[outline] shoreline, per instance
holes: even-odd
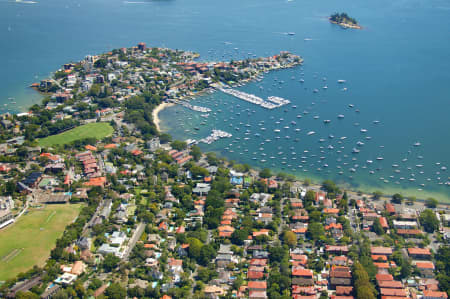
[[[437,199],[440,205],[448,207],[450,206],[450,201],[447,195],[434,191],[425,191],[426,195],[425,196],[418,194],[419,191],[411,189],[386,187],[374,187],[368,184],[362,184],[359,186],[353,186],[346,182],[344,184],[338,181],[331,179],[343,190],[355,193],[355,194],[360,193],[364,195],[368,198],[372,198],[372,193],[376,191],[381,191],[383,200],[390,199],[394,193],[401,193],[405,199],[413,197],[419,202],[425,202],[426,199],[430,197]],[[263,167],[265,168],[269,168],[273,174],[283,172],[293,175],[297,181],[303,182],[306,178],[311,181],[311,186],[321,186],[321,182],[327,179],[326,177],[321,178],[316,175],[302,175],[286,172],[276,168],[268,167]],[[232,159],[237,163],[248,163],[253,170],[261,171],[263,168],[253,165],[250,162],[237,159]],[[218,157],[230,159],[218,151],[209,151],[202,149],[203,153],[214,152]]]
[[[167,108],[176,105],[173,103],[167,103],[166,102],[159,104],[154,110],[153,108],[152,114],[153,122],[157,130],[157,131],[161,133],[160,122],[161,122],[158,116],[160,112]]]
[[[342,22],[341,23],[334,21],[333,21],[330,19],[329,18],[330,23],[338,25],[345,29],[361,29],[363,28],[359,25],[355,24],[355,25]]]

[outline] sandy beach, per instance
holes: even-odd
[[[158,116],[161,111],[165,109],[174,105],[176,104],[170,103],[162,103],[156,107],[152,112],[153,121],[158,131],[160,131],[160,120]]]

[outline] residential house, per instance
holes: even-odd
[[[427,248],[408,248],[408,254],[411,258],[416,259],[428,260],[431,259],[431,253],[429,249]]]
[[[351,286],[352,284],[352,274],[351,276],[350,268],[346,266],[332,266],[332,268],[330,272],[330,284],[331,288],[336,288],[336,286]]]
[[[421,277],[424,278],[432,278],[434,277],[434,273],[435,267],[434,263],[427,261],[423,261],[425,262],[416,262],[415,265],[420,273]]]
[[[298,267],[293,267],[292,270],[292,285],[303,286],[313,286],[314,284],[313,273],[311,270]]]

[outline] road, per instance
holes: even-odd
[[[125,250],[123,257],[124,260],[128,260],[130,254],[136,244],[136,243],[140,238],[145,229],[145,223],[139,223],[130,240],[126,249]]]
[[[103,199],[99,204],[99,205],[96,210],[94,214],[91,218],[85,225],[82,232],[82,236],[85,236],[89,229],[92,225],[93,222],[99,214],[103,209],[106,201]]]

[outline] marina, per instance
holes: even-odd
[[[201,142],[207,144],[211,144],[216,141],[222,138],[231,138],[232,136],[232,134],[226,132],[221,130],[212,130],[212,133],[208,136],[199,140],[199,142]]]
[[[259,97],[255,95],[236,90],[228,88],[219,88],[220,91],[224,93],[229,94],[235,97],[248,102],[263,107],[261,108],[272,109],[278,108],[280,107],[289,104],[290,102],[289,100],[281,98],[282,97],[269,96],[267,101],[266,101]]]
[[[233,137],[208,144],[201,143],[202,149],[214,151],[221,156],[257,167],[268,167],[277,172],[286,172],[320,181],[325,178],[334,179],[342,184],[370,190],[410,192],[419,198],[438,195],[448,198],[450,194],[448,185],[449,141],[445,136],[437,137],[434,132],[443,132],[449,126],[448,109],[448,60],[443,59],[439,68],[428,60],[433,57],[446,57],[450,43],[444,31],[434,28],[449,28],[450,19],[441,0],[437,3],[423,2],[420,10],[408,3],[380,2],[361,5],[353,3],[354,15],[363,17],[368,7],[380,15],[386,15],[386,19],[367,19],[363,21],[372,30],[354,31],[338,30],[311,13],[324,5],[317,2],[301,3],[297,1],[283,3],[252,1],[220,5],[220,17],[200,1],[176,4],[184,10],[194,9],[206,18],[165,19],[158,13],[171,14],[174,5],[151,0],[148,6],[96,2],[88,4],[95,7],[85,17],[100,19],[111,26],[100,34],[87,23],[81,23],[75,28],[66,28],[65,34],[72,36],[69,48],[50,43],[46,36],[61,36],[61,28],[53,25],[58,21],[55,16],[64,15],[67,20],[77,20],[76,11],[45,2],[33,6],[28,13],[47,14],[50,8],[58,12],[48,15],[47,31],[37,32],[19,30],[23,21],[27,28],[34,28],[33,18],[15,17],[24,13],[23,7],[4,3],[5,45],[17,45],[17,39],[27,41],[14,51],[9,47],[3,47],[4,57],[11,57],[3,67],[1,107],[4,112],[22,112],[42,98],[30,89],[23,91],[24,82],[28,85],[55,70],[64,61],[75,60],[85,53],[100,53],[110,50],[112,45],[132,45],[137,40],[147,39],[147,43],[163,47],[189,49],[200,54],[200,61],[234,61],[271,56],[282,48],[305,58],[305,65],[273,72],[262,70],[252,82],[229,82],[233,89],[254,95],[271,104],[267,97],[275,95],[291,101],[280,109],[267,109],[244,100],[237,102],[235,98],[221,92],[201,96],[189,101],[190,105],[212,109],[197,111],[177,105],[162,112],[162,130],[179,139],[197,139],[208,135],[215,128],[233,133]],[[110,9],[118,9],[130,18],[128,23],[120,24],[111,21]],[[220,32],[210,23],[226,14],[236,26],[224,26]],[[420,22],[406,22],[400,15],[408,11],[421,20],[429,20],[432,24],[425,26]],[[35,55],[43,59],[38,61],[31,59],[24,50],[34,46]],[[191,37],[192,32],[214,38],[203,41]],[[264,14],[281,21],[275,25],[260,16]],[[424,80],[417,74],[433,74],[433,80]],[[394,56],[388,51],[379,50],[388,48],[403,54]],[[94,37],[78,34],[79,30],[93,33]],[[192,84],[197,82],[180,81],[180,86]],[[334,50],[330,51],[329,43],[323,41],[333,41]],[[291,155],[290,147],[294,147],[298,155]],[[262,153],[266,154],[265,163],[261,165]],[[357,154],[351,154],[353,147],[361,151]],[[384,183],[379,177],[387,178],[390,183]],[[349,49],[360,55],[348,55]],[[149,18],[135,17],[138,15],[153,16]],[[416,181],[408,181],[413,173]],[[333,7],[333,2],[326,1],[326,5]],[[357,171],[350,174],[348,168],[353,168]],[[247,27],[249,20],[256,26]],[[309,131],[315,131],[314,135],[306,136]],[[282,165],[274,156],[287,163]],[[391,164],[399,164],[399,168],[392,168]],[[280,34],[294,31],[295,35]],[[248,11],[255,11],[254,15],[248,16]],[[244,27],[249,29],[244,32],[238,29]],[[409,40],[411,44],[405,45],[404,40]],[[243,8],[238,13],[234,7]],[[49,56],[48,49],[55,49]],[[341,113],[345,118],[336,118]],[[415,193],[420,188],[425,191]]]
[[[387,145],[379,144],[379,131],[385,122],[380,118],[374,121],[366,116],[367,112],[361,109],[353,109],[355,104],[340,104],[324,100],[325,96],[317,93],[314,100],[302,101],[303,95],[287,100],[283,97],[274,97],[269,94],[273,92],[273,85],[278,86],[282,80],[284,88],[289,88],[298,81],[282,79],[269,73],[261,82],[252,83],[241,91],[222,87],[222,92],[200,97],[192,102],[196,105],[211,108],[208,117],[200,116],[192,120],[196,127],[202,118],[201,125],[206,122],[205,127],[228,128],[235,131],[235,135],[224,138],[205,138],[205,142],[199,141],[199,145],[228,158],[257,167],[268,167],[280,171],[294,174],[300,177],[317,178],[324,176],[337,181],[356,185],[359,179],[363,178],[379,189],[396,188],[406,186],[418,192],[449,186],[448,180],[442,175],[446,170],[440,169],[441,164],[425,165],[423,161],[422,142],[415,140],[410,143],[410,147],[404,150],[408,158],[402,164],[394,163],[402,160],[386,154]],[[278,110],[268,108],[277,105],[291,105],[292,109]],[[286,71],[285,77],[294,78],[298,70]],[[187,119],[182,116],[186,110],[178,110],[180,123]],[[339,88],[330,87],[327,92],[339,92]],[[295,115],[294,106],[304,113]],[[234,101],[235,97],[242,99],[244,103]],[[332,117],[337,117],[338,121],[331,121]],[[201,128],[196,135],[203,134]],[[350,109],[344,116],[345,109]],[[169,130],[176,135],[176,131]],[[221,107],[220,112],[216,107]]]

